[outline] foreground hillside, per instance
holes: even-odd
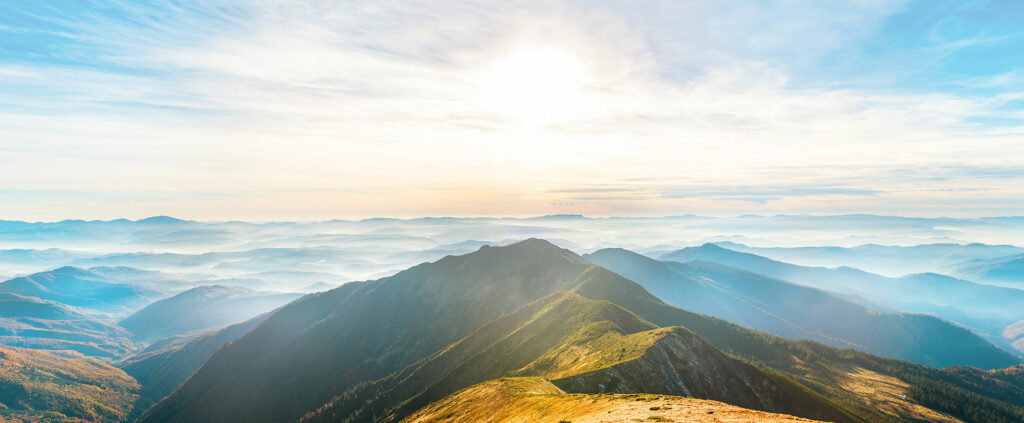
[[[642,392],[689,396],[724,401],[745,407],[814,416],[832,421],[858,421],[834,404],[792,382],[725,355],[685,328],[675,327],[659,328],[611,302],[590,300],[573,293],[563,291],[545,297],[494,321],[425,360],[379,381],[359,386],[307,417],[307,421],[395,421],[426,405],[466,386],[507,375],[544,377],[560,388],[577,393],[631,393]],[[595,267],[593,272],[608,272]]]
[[[295,420],[358,384],[382,378],[420,360],[462,338],[487,323],[553,292],[570,289],[587,264],[573,253],[539,240],[531,240],[507,247],[486,247],[466,256],[450,256],[433,263],[419,265],[378,281],[349,283],[325,293],[308,295],[281,308],[254,330],[221,349],[179,389],[151,409],[143,421],[280,421]]]
[[[718,399],[758,409],[832,421],[951,421],[950,416],[973,422],[1018,422],[1024,419],[1024,401],[1010,385],[980,383],[942,370],[805,341],[791,341],[668,305],[635,283],[542,240],[530,240],[504,247],[485,247],[476,252],[421,265],[380,280],[346,284],[328,292],[306,296],[276,311],[253,330],[221,348],[187,382],[143,416],[142,422],[294,421],[301,418],[349,421],[393,421],[460,389],[505,375],[544,376],[567,392],[679,394]],[[544,297],[579,303],[578,312],[563,315],[533,310]],[[761,385],[733,384],[734,377]],[[834,417],[818,418],[830,409]]]
[[[59,357],[38,351],[0,346],[0,419],[17,421],[76,422],[80,421],[103,422],[120,422],[128,419],[134,403],[138,400],[140,387],[132,378],[120,370],[95,360],[67,358]]]
[[[719,402],[672,396],[638,394],[630,395],[568,394],[543,378],[503,378],[472,386],[434,403],[403,420],[408,423],[447,422],[569,422],[576,423],[634,421],[649,422],[681,422],[702,423],[738,421],[748,422],[781,423],[812,422],[814,421],[787,415],[762,412],[738,407]]]

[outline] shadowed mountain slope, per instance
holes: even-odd
[[[214,285],[194,288],[149,305],[121,321],[120,326],[129,329],[135,338],[144,342],[150,342],[170,336],[183,334],[238,323],[281,306],[299,297],[302,294],[290,293],[270,293],[255,291],[245,288]]]
[[[575,279],[588,265],[576,255],[540,240],[529,240],[506,247],[484,247],[470,255],[446,257],[436,262],[419,265],[378,281],[349,283],[328,292],[308,295],[282,308],[248,334],[220,350],[178,390],[150,410],[144,421],[279,421],[296,419],[360,382],[378,379],[417,361],[469,334],[484,324],[544,296],[573,286]]]
[[[639,319],[631,312],[605,301],[594,301],[563,291],[541,299],[486,325],[454,344],[420,362],[386,378],[356,387],[307,417],[307,421],[346,421],[350,422],[395,421],[430,403],[469,385],[504,376],[542,376],[568,392],[609,393],[646,392],[722,400],[741,406],[765,410],[792,412],[838,421],[857,421],[829,401],[784,378],[778,378],[754,367],[726,356],[685,328],[678,327],[660,328]]]
[[[990,369],[1007,367],[1019,363],[1019,358],[999,348],[970,331],[932,316],[917,314],[879,312],[840,296],[808,286],[795,284],[715,263],[702,261],[678,262],[662,262],[622,249],[604,249],[582,257],[589,261],[614,271],[640,284],[657,297],[681,308],[722,318],[741,325],[792,339],[808,339],[843,348],[854,348],[871,353],[933,366],[967,365]]]
[[[147,350],[129,358],[118,364],[120,368],[133,377],[148,390],[147,395],[159,399],[171,393],[184,382],[212,356],[217,350],[253,329],[270,314],[264,314],[244,322],[191,337],[180,342],[172,338],[152,345]]]

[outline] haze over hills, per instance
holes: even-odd
[[[944,273],[952,271],[966,262],[994,260],[1010,256],[1024,254],[1024,248],[1011,245],[988,245],[980,243],[946,243],[903,246],[867,244],[850,247],[827,246],[815,247],[753,247],[734,242],[724,241],[714,244],[734,251],[750,253],[776,260],[804,266],[835,267],[847,266],[861,269],[870,272],[895,277],[913,273]],[[985,283],[989,280],[967,277],[966,279]],[[1018,277],[1024,274],[1017,272]]]
[[[399,269],[452,254],[468,253],[483,243],[497,243],[507,239],[542,237],[581,253],[607,247],[621,247],[643,252],[653,248],[672,250],[698,242],[731,240],[750,245],[769,245],[779,247],[800,247],[808,245],[831,245],[849,247],[866,244],[903,245],[946,243],[967,244],[972,243],[1003,244],[1024,238],[1024,231],[1015,219],[928,219],[865,215],[816,216],[759,216],[713,217],[687,215],[656,218],[644,217],[593,218],[585,216],[528,218],[468,218],[335,220],[316,222],[203,222],[169,218],[140,220],[34,222],[0,221],[0,247],[0,263],[12,274],[34,273],[66,265],[82,267],[121,265],[174,272],[197,272],[227,261],[241,261],[232,272],[215,273],[213,279],[266,271],[313,271],[327,264],[336,273],[357,281],[370,275],[358,263]],[[272,250],[277,249],[341,250],[349,256],[336,254],[321,261]],[[921,256],[912,249],[893,249],[908,257]],[[262,268],[252,258],[272,259]],[[431,250],[441,255],[416,255]],[[885,263],[896,261],[891,253]],[[472,239],[477,245],[463,244]],[[921,271],[907,269],[903,274]]]
[[[129,331],[114,324],[78,312],[67,306],[31,297],[27,297],[11,293],[0,293],[0,343],[8,346],[44,350],[55,354],[69,356],[85,356],[108,359],[113,359],[125,356],[137,349]]]
[[[235,287],[213,285],[194,288],[171,297],[156,301],[119,322],[119,325],[131,331],[135,339],[145,342],[151,342],[173,335],[182,335],[197,331],[223,326],[247,320],[281,306],[302,295],[295,293],[270,293]]]
[[[166,295],[165,293],[143,285],[111,280],[97,272],[73,267],[63,267],[54,270],[16,278],[0,283],[0,292],[8,292],[56,302],[96,313],[119,314],[128,314]]]
[[[968,260],[951,267],[952,274],[967,279],[998,284],[1020,288],[1024,288],[1024,254],[1014,254],[1006,256],[993,258],[979,258]]]
[[[147,396],[158,400],[169,394],[186,380],[210,358],[217,350],[253,329],[269,315],[264,314],[241,323],[196,334],[168,338],[154,343],[147,349],[118,363],[119,367],[145,387]]]
[[[540,374],[562,381],[562,390],[631,392],[681,389],[679,385],[633,380],[631,375],[670,375],[677,368],[684,386],[701,395],[727,391],[729,373],[743,369],[780,385],[773,394],[789,392],[789,400],[770,404],[750,402],[755,407],[787,407],[797,416],[838,411],[852,421],[897,419],[941,421],[944,412],[968,421],[1013,421],[1024,414],[1024,402],[999,386],[978,386],[967,378],[936,369],[803,341],[789,341],[665,304],[637,284],[543,241],[531,240],[504,247],[483,247],[480,251],[414,267],[382,280],[346,284],[332,291],[306,296],[275,312],[254,329],[215,353],[183,386],[149,410],[141,421],[268,421],[328,418],[334,413],[360,409],[366,397],[395,419],[423,404],[487,378],[513,371]],[[543,308],[544,301],[522,308],[544,297],[586,305],[581,310],[621,310],[617,312],[572,312],[576,307],[564,308],[571,316],[603,316],[591,324],[559,314],[559,309],[531,313],[531,307]],[[693,362],[713,371],[708,378],[686,379],[701,373],[695,368],[682,372]],[[689,339],[672,348],[652,347],[672,339]],[[675,361],[684,350],[687,360]],[[720,349],[744,361],[719,353]],[[969,402],[983,408],[964,407]]]
[[[464,388],[509,376],[539,377],[569,398],[579,394],[601,403],[601,393],[683,395],[723,401],[749,413],[768,411],[831,421],[979,421],[1017,421],[1021,411],[1018,358],[998,349],[1022,345],[1017,291],[937,274],[917,274],[895,279],[848,267],[832,269],[804,267],[710,246],[677,251],[671,245],[691,245],[698,233],[742,232],[756,239],[801,225],[826,240],[868,224],[903,225],[897,220],[875,217],[825,219],[802,217],[595,219],[578,216],[549,216],[532,219],[381,219],[303,223],[190,222],[173,219],[23,225],[18,243],[31,243],[30,230],[75,232],[61,250],[17,250],[6,257],[26,259],[21,268],[48,265],[49,270],[16,278],[48,299],[7,292],[5,298],[52,314],[14,317],[18,328],[33,328],[38,336],[0,339],[75,357],[79,353],[111,361],[139,386],[127,417],[109,417],[105,421],[122,421],[144,412],[145,421],[253,421],[304,420],[397,421],[433,406],[452,410],[445,399]],[[937,244],[918,247],[876,247],[894,263],[903,255],[907,267],[929,264],[929,252],[944,250],[937,264],[1013,251],[1014,246]],[[851,351],[841,351],[801,339],[939,366],[963,364],[984,368],[954,367],[942,370]],[[657,261],[621,248],[672,252],[679,261]],[[514,241],[521,234],[551,235],[556,245],[590,253],[583,257],[542,240]],[[817,257],[821,252],[785,247],[770,252]],[[135,251],[133,242],[151,236],[162,240]],[[267,294],[265,290],[316,291],[313,295]],[[66,273],[79,293],[58,290]],[[114,301],[110,286],[137,293]],[[913,229],[918,236],[938,220],[925,220]],[[862,249],[841,247],[836,261]],[[955,323],[907,312],[928,312]],[[71,263],[93,267],[87,269],[59,267]],[[749,388],[737,380],[761,380]],[[626,412],[616,404],[605,411]]]
[[[662,262],[622,249],[604,249],[582,257],[590,262],[605,267],[641,284],[654,295],[681,308],[718,317],[748,327],[792,339],[808,339],[843,348],[853,348],[887,357],[897,358],[932,366],[969,365],[984,368],[1003,368],[1020,363],[1022,359],[1000,349],[968,330],[931,316],[902,313],[883,312],[826,291],[795,284],[718,264],[704,261]]]
[[[899,278],[890,278],[847,267],[829,269],[825,268],[799,266],[772,260],[751,254],[733,251],[711,244],[706,244],[700,247],[688,248],[664,255],[659,259],[680,262],[702,260],[718,263],[777,278],[838,293],[859,296],[882,306],[900,310],[933,314],[978,330],[989,335],[990,340],[1000,343],[1004,328],[1024,317],[1024,290],[980,284],[933,273],[909,275]]]

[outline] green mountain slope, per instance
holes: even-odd
[[[796,413],[837,421],[857,421],[827,400],[784,378],[779,378],[754,367],[726,356],[688,330],[680,327],[658,328],[620,307],[605,301],[594,301],[563,291],[541,299],[484,326],[467,337],[420,362],[386,378],[350,390],[307,417],[307,421],[395,421],[466,386],[502,376],[541,376],[570,393],[629,393],[642,392],[689,396],[727,401],[740,406],[771,411]]]
[[[999,348],[970,331],[932,316],[918,314],[878,312],[848,299],[822,290],[795,284],[715,263],[701,261],[679,262],[661,262],[623,249],[605,249],[583,256],[589,261],[614,271],[640,284],[657,297],[681,308],[722,318],[741,325],[792,339],[808,339],[843,348],[853,348],[879,355],[935,366],[967,365],[990,369],[1007,367],[1019,363],[1019,358]]]
[[[324,293],[312,294],[284,306],[251,332],[220,350],[180,388],[150,410],[144,421],[282,421],[296,419],[358,383],[381,378],[419,360],[452,343],[494,319],[549,294],[572,287],[577,276],[588,266],[577,255],[540,240],[529,240],[505,248],[486,247],[466,256],[450,256],[433,263],[418,265],[393,276],[371,282],[350,283]]]
[[[177,335],[238,323],[281,306],[301,296],[297,293],[268,293],[255,291],[245,288],[213,285],[193,288],[171,297],[154,302],[121,321],[119,325],[130,330],[135,338],[144,342],[150,342],[170,336]]]
[[[0,343],[9,346],[45,350],[55,354],[70,356],[78,355],[109,359],[114,359],[128,355],[136,348],[127,330],[112,324],[80,313],[66,306],[39,299],[6,292],[0,292]]]

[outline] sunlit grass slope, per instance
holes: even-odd
[[[567,394],[543,378],[504,378],[475,385],[458,392],[432,404],[402,421],[407,423],[446,422],[468,422],[549,423],[568,422],[575,423],[608,422],[688,422],[692,423],[740,421],[745,422],[811,422],[815,421],[782,414],[769,413],[742,408],[714,401],[672,396],[641,394]]]
[[[123,421],[127,419],[138,396],[140,386],[129,376],[120,370],[95,360],[59,357],[38,351],[0,346],[0,422],[6,419],[16,421],[76,421],[109,422]]]

